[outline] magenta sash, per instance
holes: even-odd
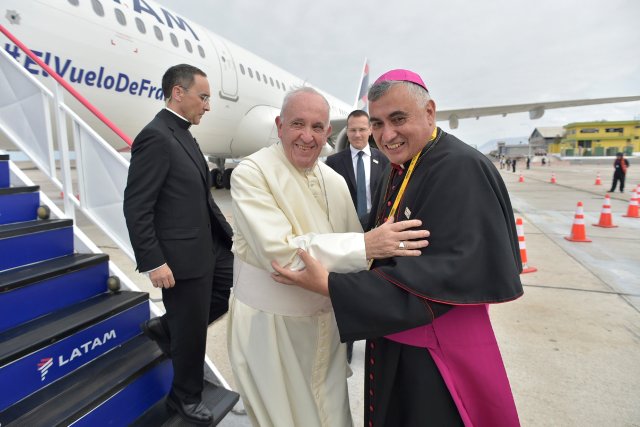
[[[493,427],[497,426],[512,427],[520,425],[510,386],[488,314],[488,305],[470,305],[468,306],[457,306],[445,314],[439,317],[431,324],[389,335],[384,338],[404,344],[428,349],[438,368],[454,401],[464,423],[465,427]]]

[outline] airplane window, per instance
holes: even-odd
[[[199,44],[198,49],[199,53],[202,58],[205,58],[205,52],[203,48]]]
[[[267,76],[264,74],[263,75],[263,79],[265,80],[263,80],[265,84],[268,84]]]
[[[69,3],[74,6],[78,6],[79,4],[79,0],[68,0]]]
[[[243,65],[241,64],[239,64],[239,67],[242,74],[245,75],[245,70]]]
[[[270,77],[269,76],[269,80],[272,87],[274,86],[274,82],[272,78]]]
[[[102,5],[99,0],[92,0],[92,7],[95,13],[99,16],[104,16],[104,9]]]
[[[248,68],[248,72],[250,77],[253,78],[253,72],[251,68],[249,66]]]
[[[177,38],[174,33],[170,33],[170,36],[172,44],[176,47],[180,46]]]
[[[193,51],[193,49],[191,43],[190,44],[189,40],[185,39],[184,41],[185,45],[186,48],[189,53],[192,53]]]
[[[117,9],[114,9],[114,14],[115,12],[116,19],[121,25],[126,26],[126,19],[124,14],[121,10]]]
[[[163,35],[162,31],[158,26],[154,25],[154,30],[156,37],[159,41],[163,41]]]
[[[259,72],[257,70],[256,72],[256,76],[258,81],[261,81],[261,77]]]
[[[146,28],[144,23],[140,18],[136,17],[135,19],[136,25],[140,33],[145,34],[146,32]]]
[[[278,80],[276,78],[276,85],[279,90],[280,88],[280,84]]]

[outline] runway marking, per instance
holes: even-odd
[[[528,284],[523,284],[523,287],[541,288],[548,289],[566,290],[573,291],[593,293],[606,294],[622,296],[636,297],[640,297],[640,294],[634,294],[622,292],[601,290],[587,289],[583,289],[563,286],[561,285],[550,285]]]

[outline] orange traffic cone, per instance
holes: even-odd
[[[519,182],[525,182],[524,179],[523,175],[521,174],[520,174],[518,183]]]
[[[617,225],[613,225],[612,221],[611,208],[610,196],[607,194],[605,197],[604,205],[603,205],[598,225],[597,223],[592,225],[605,228],[611,228],[618,227]]]
[[[640,212],[639,208],[640,198],[640,183],[634,192],[633,196],[630,200],[628,208],[626,215],[622,215],[625,217],[640,218]]]
[[[567,240],[577,242],[590,242],[593,240],[586,238],[586,232],[584,220],[583,203],[579,200],[577,207],[574,218],[574,221],[572,226],[571,235],[564,238]]]
[[[601,178],[599,172],[597,174],[596,180],[594,185],[602,185]]]
[[[556,178],[554,173],[553,172],[551,178],[550,182],[553,184],[557,183]]]
[[[527,263],[527,257],[525,240],[523,228],[523,220],[517,217],[516,222],[517,233],[519,242],[520,253],[522,262],[522,274],[529,273],[537,271],[537,268],[533,267],[529,267]]]

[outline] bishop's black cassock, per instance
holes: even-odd
[[[370,270],[347,274],[329,273],[329,289],[342,341],[367,339],[365,389],[365,426],[413,426],[496,425],[507,426],[520,425],[504,368],[488,316],[488,304],[512,301],[523,294],[520,280],[521,260],[512,209],[506,188],[497,170],[483,154],[438,128],[437,136],[423,149],[396,211],[395,220],[420,219],[424,228],[430,231],[429,244],[419,257],[399,257],[375,262]],[[390,211],[409,166],[409,162],[401,166],[391,165],[374,198],[377,212],[372,209],[369,227],[383,223]]]

